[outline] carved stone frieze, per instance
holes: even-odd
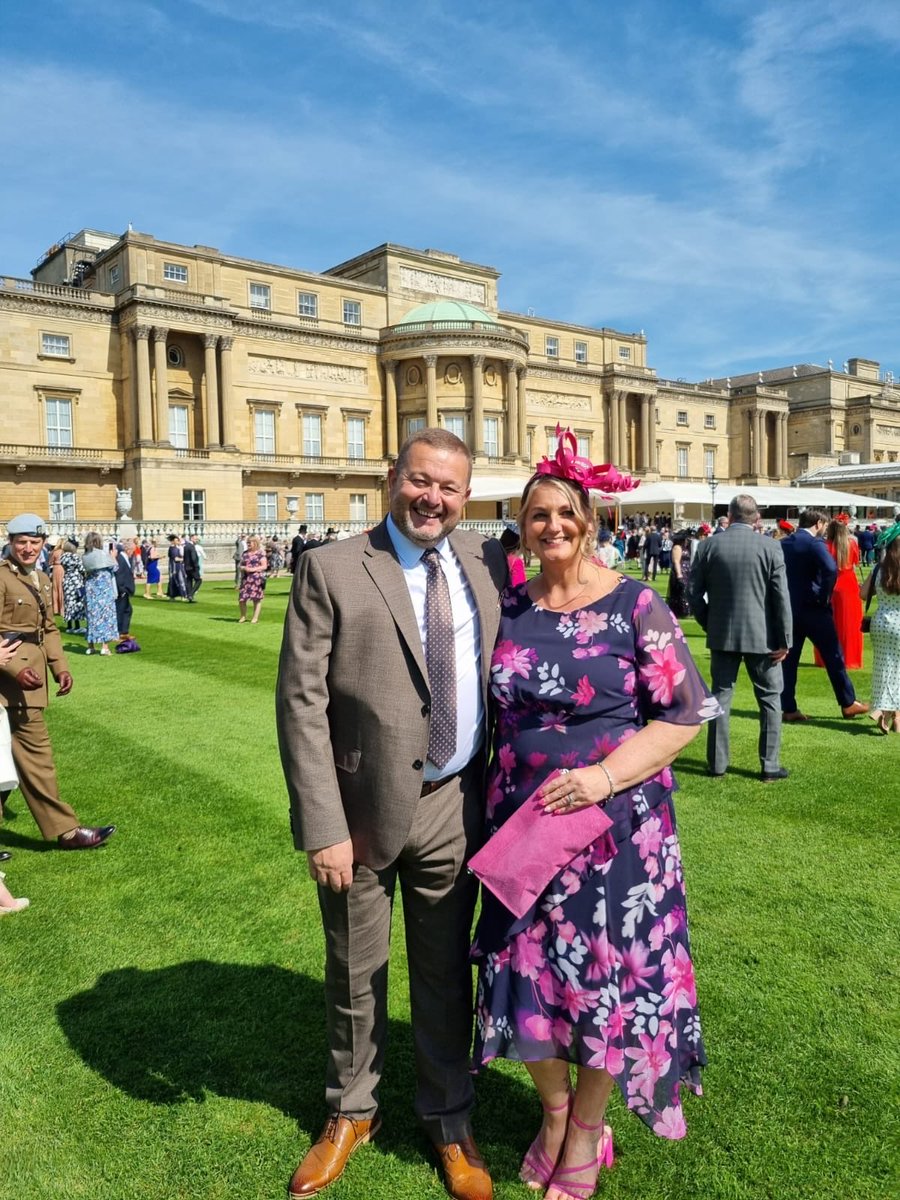
[[[368,381],[368,373],[365,367],[359,367],[342,364],[250,355],[248,361],[248,372],[253,375],[281,377],[319,383],[346,384],[366,388]]]
[[[539,409],[556,412],[592,412],[591,397],[554,392],[536,391],[528,389],[526,393],[526,402],[530,408]]]
[[[419,354],[432,349],[447,355],[462,353],[459,343],[464,343],[465,347],[478,346],[490,352],[493,357],[504,359],[514,356],[518,360],[524,361],[526,348],[521,340],[510,335],[489,332],[482,329],[467,331],[451,330],[433,333],[386,338],[384,344],[391,354],[412,351]]]
[[[52,307],[54,317],[60,317],[67,320],[80,321],[113,326],[118,323],[118,315],[109,309],[103,309],[56,300],[52,297],[33,295],[27,292],[20,295],[9,295],[0,293],[0,310],[20,312],[33,312],[36,306],[43,308]]]
[[[880,424],[876,424],[875,429],[877,436],[890,439],[900,439],[900,426]]]
[[[167,322],[169,326],[182,330],[188,330],[199,333],[210,328],[231,330],[233,322],[229,315],[212,312],[208,310],[198,311],[154,304],[145,298],[141,298],[135,313],[136,320],[147,321],[153,324]]]
[[[420,292],[456,299],[464,300],[479,305],[484,305],[486,298],[485,285],[476,282],[442,274],[404,266],[400,266],[400,281],[401,287]]]
[[[376,340],[362,337],[343,337],[295,331],[284,327],[265,326],[251,322],[235,321],[233,325],[233,332],[237,335],[251,339],[260,339],[282,342],[290,344],[334,349],[359,353],[373,353],[377,348],[378,344]]]

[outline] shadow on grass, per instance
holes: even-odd
[[[163,1105],[203,1102],[208,1094],[266,1104],[283,1112],[314,1140],[325,1119],[324,1080],[326,1053],[323,983],[276,965],[248,965],[196,960],[154,970],[127,968],[105,973],[90,990],[75,994],[57,1005],[57,1016],[65,1036],[84,1062],[116,1088],[137,1100]],[[387,1064],[380,1091],[380,1106],[388,1119],[378,1140],[383,1149],[405,1159],[421,1161],[426,1146],[411,1107],[414,1091],[414,1050],[409,1023],[389,1021]],[[534,1123],[535,1096],[529,1085],[491,1071],[477,1083],[481,1110],[508,1115],[518,1110],[523,1119],[510,1126],[528,1128]]]
[[[17,829],[11,829],[10,825],[18,822],[20,815],[24,815],[28,822],[33,821],[26,807],[23,814],[19,814],[14,807],[11,808],[8,799],[3,808],[3,823],[0,827],[0,849],[15,849],[37,851],[51,850],[56,846],[55,841],[47,841],[39,836],[29,836]]]

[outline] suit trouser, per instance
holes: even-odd
[[[655,580],[657,573],[659,558],[655,555],[649,555],[645,557],[643,577],[646,580],[650,579]]]
[[[80,824],[74,810],[60,799],[54,761],[43,709],[10,706],[7,710],[11,729],[13,758],[19,778],[19,787],[43,837],[49,840],[75,829]]]
[[[465,862],[481,842],[483,818],[482,769],[480,759],[477,770],[471,768],[420,801],[408,840],[396,860],[379,871],[357,864],[349,891],[339,894],[321,886],[318,891],[326,938],[325,999],[330,1054],[326,1075],[326,1100],[330,1111],[367,1119],[376,1112],[388,1030],[387,1009],[388,964],[393,897],[398,878],[403,899],[411,1011],[417,1078],[415,1112],[434,1141],[454,1142],[469,1134],[474,1091],[469,1071],[472,1024],[472,977],[468,957],[478,882],[466,873]]]
[[[707,743],[707,763],[710,771],[720,775],[728,768],[730,757],[730,712],[736,680],[741,663],[745,664],[753,686],[759,710],[760,728],[758,751],[762,770],[766,773],[773,773],[779,769],[782,720],[781,698],[783,685],[782,664],[774,662],[768,654],[755,654],[711,649],[711,678],[713,695],[723,709],[723,715],[708,724]]]
[[[130,593],[124,592],[117,595],[116,602],[117,623],[118,633],[122,635],[129,633],[133,610]]]
[[[796,690],[797,672],[803,647],[807,637],[819,652],[828,675],[837,702],[843,708],[853,704],[856,698],[855,690],[846,669],[837,634],[832,610],[829,608],[809,609],[793,613],[793,645],[783,665],[784,685],[781,701],[782,712],[791,713],[797,711]]]
[[[202,578],[198,573],[186,572],[187,587],[189,600],[193,598],[199,589],[202,583]]]

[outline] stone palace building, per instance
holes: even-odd
[[[800,365],[700,383],[665,380],[648,364],[644,333],[583,326],[499,309],[498,271],[443,252],[384,244],[319,274],[238,257],[204,245],[183,246],[130,230],[121,236],[84,229],[49,247],[27,279],[0,277],[0,515],[33,509],[63,529],[113,522],[129,502],[133,520],[163,528],[198,522],[263,527],[291,520],[357,528],[377,521],[385,512],[387,471],[405,435],[421,426],[442,424],[465,440],[475,455],[474,495],[516,494],[541,456],[554,447],[556,422],[573,427],[582,453],[652,480],[719,480],[744,485],[779,484],[820,469],[896,462],[900,446],[900,389],[870,360],[852,358],[840,368]],[[900,465],[882,472],[875,495],[900,499]],[[496,519],[503,512],[497,499],[471,500],[466,517]]]

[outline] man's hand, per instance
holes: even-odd
[[[26,691],[38,690],[43,686],[44,682],[41,676],[32,668],[26,667],[21,670],[16,676],[16,680],[21,688]]]
[[[73,682],[73,677],[69,672],[65,671],[59,673],[56,680],[59,686],[56,694],[59,698],[66,695],[72,690]]]
[[[307,851],[308,867],[311,878],[320,885],[328,887],[335,892],[349,891],[353,878],[353,856],[351,839],[336,844],[314,851]]]
[[[786,647],[781,649],[770,652],[770,657],[774,663],[781,663],[788,655],[789,651]]]

